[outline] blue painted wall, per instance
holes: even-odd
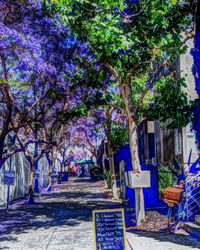
[[[158,176],[158,166],[142,165],[142,170],[150,170],[151,172],[151,187],[149,188],[144,188],[144,193],[145,207],[148,208],[152,208],[162,206],[165,204],[159,199],[159,195]],[[117,170],[119,167],[119,162],[123,160],[125,161],[126,165],[125,169],[126,171],[130,171],[132,170],[130,149],[129,145],[125,145],[127,146],[122,147],[120,151],[115,155],[115,165]],[[134,208],[135,206],[135,194],[134,189],[126,187],[126,199],[128,199],[128,207],[130,208]]]

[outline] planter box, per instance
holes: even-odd
[[[163,190],[165,191],[163,193],[164,201],[168,202],[167,201],[174,203],[172,202],[177,203],[178,203],[182,201],[183,195],[184,190],[180,188],[173,187],[169,187]]]

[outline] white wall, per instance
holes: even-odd
[[[195,82],[194,77],[192,72],[193,62],[193,58],[191,54],[191,50],[194,46],[194,42],[193,39],[191,39],[187,41],[188,49],[186,54],[180,56],[180,65],[179,63],[180,71],[180,77],[185,77],[187,86],[188,87],[182,89],[187,93],[190,100],[194,100],[194,99],[198,98],[198,96],[195,89]],[[191,129],[192,126],[189,124],[187,127],[182,129],[182,136],[183,156],[183,161],[186,167],[187,165],[188,159],[191,148],[192,150],[192,162],[193,162],[197,159],[198,155],[198,151],[195,142],[195,133]]]
[[[11,170],[12,170],[16,172],[14,185],[10,187],[10,198],[11,200],[19,198],[25,196],[25,195],[28,191],[28,182],[29,166],[28,162],[27,162],[22,153],[19,153],[14,156],[12,156],[11,161]],[[7,185],[3,185],[3,176],[4,170],[9,170],[10,160],[10,158],[4,165],[0,171],[0,206],[5,205],[7,198]]]
[[[20,198],[25,196],[28,192],[28,179],[30,167],[28,162],[27,160],[22,153],[19,153],[12,157],[11,162],[11,170],[15,171],[15,182],[13,186],[11,186],[10,191],[10,200],[12,200]],[[5,207],[7,199],[7,191],[8,189],[7,185],[3,185],[3,176],[4,170],[9,170],[9,168],[10,160],[8,160],[0,170],[0,207]],[[45,157],[43,157],[39,162],[40,176],[39,183],[39,187],[42,188],[47,187],[48,173],[48,166],[47,161]]]

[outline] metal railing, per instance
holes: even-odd
[[[194,216],[200,212],[200,173],[196,173],[198,174],[190,176],[187,177],[185,185],[186,189],[186,211],[187,221],[194,219]]]

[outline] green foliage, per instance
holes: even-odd
[[[130,4],[125,1],[120,0],[116,1],[110,0],[93,1],[85,0],[78,0],[74,1],[70,0],[54,0],[61,15],[66,25],[70,26],[72,32],[77,35],[81,41],[89,42],[91,51],[95,54],[95,61],[103,65],[108,64],[118,73],[122,83],[128,75],[132,77],[132,96],[133,106],[137,106],[141,101],[141,93],[145,92],[148,81],[152,76],[152,65],[157,65],[163,61],[166,55],[171,56],[168,63],[173,63],[179,54],[185,53],[187,46],[181,47],[183,39],[183,31],[192,23],[188,14],[190,11],[189,7],[181,5],[176,1],[161,0],[142,0],[137,4]],[[171,126],[176,127],[184,125],[188,122],[187,115],[188,114],[187,99],[185,94],[180,94],[177,98],[177,91],[172,86],[166,85],[165,90],[162,87],[161,91],[168,91],[168,94],[164,94],[163,98],[159,99],[160,104],[156,101],[157,107],[166,106],[165,101],[173,106],[173,111],[170,107],[164,112],[159,110],[157,117],[163,121],[175,115],[175,121]],[[80,80],[81,76],[79,74],[79,84],[89,84],[93,87],[100,85],[105,77],[103,70],[96,75],[90,68],[87,80]],[[144,115],[149,106],[152,102],[152,95],[151,91],[147,91],[143,97],[142,104],[136,115],[139,121]],[[174,109],[181,106],[180,110],[175,114]],[[128,9],[130,14],[126,14],[125,9]],[[151,109],[151,115],[155,110]],[[172,100],[176,100],[172,105]],[[160,85],[157,80],[156,84]],[[105,72],[109,69],[105,68]]]
[[[188,100],[187,92],[183,90],[186,85],[185,81],[183,78],[176,81],[171,77],[167,78],[162,78],[157,85],[156,92],[154,100],[154,103],[150,109],[147,109],[147,117],[150,119],[156,119],[161,121],[164,127],[170,129],[179,128],[183,127],[187,125],[191,119],[192,114],[193,102]]]
[[[174,185],[174,181],[172,173],[170,171],[162,170],[164,171],[160,170],[159,171],[159,188],[162,189],[163,189],[167,187],[172,186]]]
[[[131,87],[132,109],[139,106],[135,115],[135,119],[139,122],[146,116],[149,119],[156,119],[161,121],[166,128],[179,128],[187,125],[191,118],[191,110],[194,104],[188,101],[187,93],[179,91],[186,85],[183,79],[177,80],[169,76],[162,77],[161,79],[154,81],[154,97],[152,87],[145,93],[152,75],[162,63],[167,54],[170,58],[167,65],[173,65],[179,55],[186,52],[187,46],[181,46],[183,39],[183,33],[191,22],[189,15],[190,9],[180,4],[175,0],[170,1],[166,0],[140,0],[140,4],[129,4],[125,1],[121,0],[97,0],[93,1],[87,0],[53,0],[62,17],[63,21],[80,40],[90,44],[90,50],[95,55],[94,62],[89,61],[85,58],[82,62],[80,58],[73,58],[80,64],[80,69],[74,76],[74,87],[81,86],[87,86],[99,89],[103,87],[104,96],[99,96],[88,100],[81,112],[75,111],[76,116],[81,115],[86,113],[86,109],[93,107],[97,108],[101,105],[107,105],[108,108],[117,103],[120,107],[124,107],[123,99],[114,90],[112,93],[112,88],[117,82],[120,89],[127,76],[131,76]],[[115,149],[125,144],[128,139],[128,132],[127,128],[123,128],[118,124],[112,124],[112,143]],[[108,70],[106,67],[96,70],[94,66],[93,62],[103,65],[108,64],[120,75],[120,82],[107,80],[107,76]],[[106,80],[109,85],[109,91],[106,91],[102,83]],[[128,9],[128,14],[123,10]],[[73,116],[68,115],[68,119]]]
[[[111,175],[109,170],[105,170],[105,172],[103,176],[103,177],[106,182],[109,189],[111,189],[112,185],[112,180]]]
[[[119,149],[119,148],[127,144],[128,142],[128,127],[123,127],[119,124],[115,122],[113,122],[112,125],[112,135],[111,139],[114,150],[116,153]]]
[[[159,182],[159,189],[162,195],[163,190],[166,188],[171,186],[171,187],[176,184],[178,184],[178,176],[180,176],[182,175],[182,171],[181,166],[177,161],[178,160],[174,159],[174,164],[169,163],[169,165],[167,166],[160,165],[158,170]],[[178,168],[174,166],[175,163],[179,165],[180,167],[180,169],[176,169]]]
[[[66,124],[70,121],[74,121],[74,120],[86,115],[88,110],[87,107],[83,106],[79,108],[74,108],[68,111],[62,110],[58,112],[57,111],[56,117],[57,115],[57,118],[61,124]]]
[[[58,5],[64,21],[68,25],[70,25],[74,33],[78,34],[79,38],[88,42],[92,45],[92,50],[100,61],[107,61],[117,70],[119,70],[122,77],[127,75],[134,65],[140,63],[141,65],[134,73],[134,76],[145,71],[150,65],[142,65],[143,62],[152,59],[157,62],[162,60],[163,53],[177,55],[181,52],[177,48],[181,42],[182,38],[181,33],[190,21],[187,15],[188,11],[186,8],[169,1],[165,0],[161,4],[160,0],[141,0],[139,4],[134,4],[130,5],[123,1],[104,0],[98,1],[79,0],[75,1],[54,0]],[[126,15],[123,11],[125,8],[129,9],[130,15]]]
[[[102,170],[99,165],[92,165],[90,168],[90,173],[91,179],[96,181],[97,180],[101,180],[102,178]]]
[[[159,169],[158,173],[159,181],[159,190],[161,197],[163,194],[164,189],[168,187],[172,187],[175,184],[172,172],[162,166],[160,166]]]

